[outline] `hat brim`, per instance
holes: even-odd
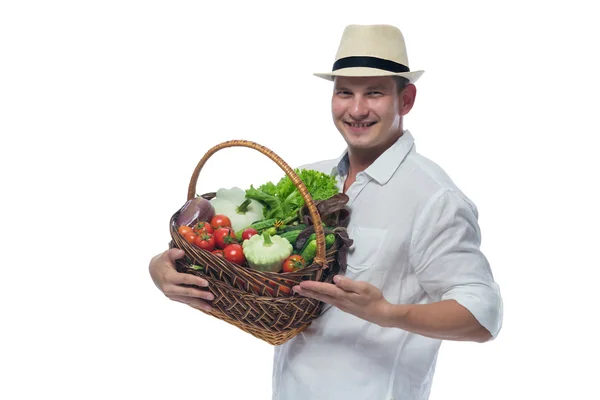
[[[333,72],[315,73],[312,75],[328,80],[333,81],[336,76],[355,77],[370,77],[393,76],[400,76],[408,79],[410,83],[414,83],[423,75],[424,71],[422,70],[407,72],[396,73],[384,70],[366,67],[352,67],[350,68],[345,68],[337,70]]]

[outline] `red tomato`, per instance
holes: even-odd
[[[217,214],[211,219],[210,224],[214,229],[216,229],[222,227],[231,227],[231,223],[230,219],[226,216],[222,214]]]
[[[223,249],[224,258],[229,261],[236,264],[241,265],[245,262],[245,257],[243,253],[243,249],[241,245],[237,244],[230,244]]]
[[[206,232],[207,233],[212,234],[214,231],[211,225],[207,222],[198,222],[193,228],[194,233],[199,234],[202,232]]]
[[[178,229],[178,231],[181,235],[185,237],[187,234],[192,233],[192,228],[189,228],[191,227],[185,225],[181,225]]]
[[[280,293],[290,294],[291,293],[291,289],[285,286],[281,285],[279,285]]]
[[[215,240],[213,235],[205,232],[199,234],[196,238],[194,242],[194,244],[200,248],[205,250],[210,251],[214,250],[215,246]]]
[[[214,249],[216,250],[211,251],[211,253],[222,258],[224,258],[223,250],[219,249]]]
[[[215,230],[214,235],[216,246],[221,249],[223,249],[230,244],[237,243],[236,237],[233,229],[227,227],[223,227]]]
[[[248,239],[254,235],[258,234],[257,230],[253,228],[247,228],[243,231],[242,236],[243,241]]]
[[[284,272],[294,272],[301,269],[305,267],[306,265],[305,261],[302,256],[298,255],[290,255],[284,262],[282,270]]]
[[[188,233],[185,235],[185,239],[190,243],[193,244],[195,241],[197,237],[197,235],[190,231],[190,233]]]

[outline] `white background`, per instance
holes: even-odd
[[[5,399],[238,399],[269,399],[272,348],[229,325],[166,298],[153,286],[148,273],[149,258],[167,248],[169,217],[185,202],[190,176],[198,161],[211,146],[234,137],[254,140],[272,149],[293,166],[339,155],[345,145],[330,120],[330,83],[311,74],[330,69],[343,27],[351,23],[392,23],[405,32],[411,68],[426,70],[418,85],[417,103],[404,122],[416,138],[418,151],[439,163],[479,206],[484,250],[490,260],[505,301],[504,328],[496,341],[485,344],[444,342],[430,399],[471,399],[598,398],[597,379],[598,363],[597,302],[599,199],[596,190],[600,168],[595,143],[600,130],[597,121],[600,66],[597,59],[600,31],[590,1],[377,1],[230,2],[104,1],[5,1],[0,7],[0,169],[2,176],[1,234],[2,238],[0,398]],[[269,159],[250,149],[233,148],[216,153],[199,176],[198,193],[280,178],[282,172]]]

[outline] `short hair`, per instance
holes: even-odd
[[[407,78],[400,76],[392,76],[394,80],[396,83],[398,93],[402,91],[410,82]]]

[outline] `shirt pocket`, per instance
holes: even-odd
[[[372,267],[376,261],[379,255],[388,230],[383,229],[360,227],[348,228],[349,237],[355,241],[349,250],[347,258],[347,267],[350,272],[359,272],[364,271]]]

